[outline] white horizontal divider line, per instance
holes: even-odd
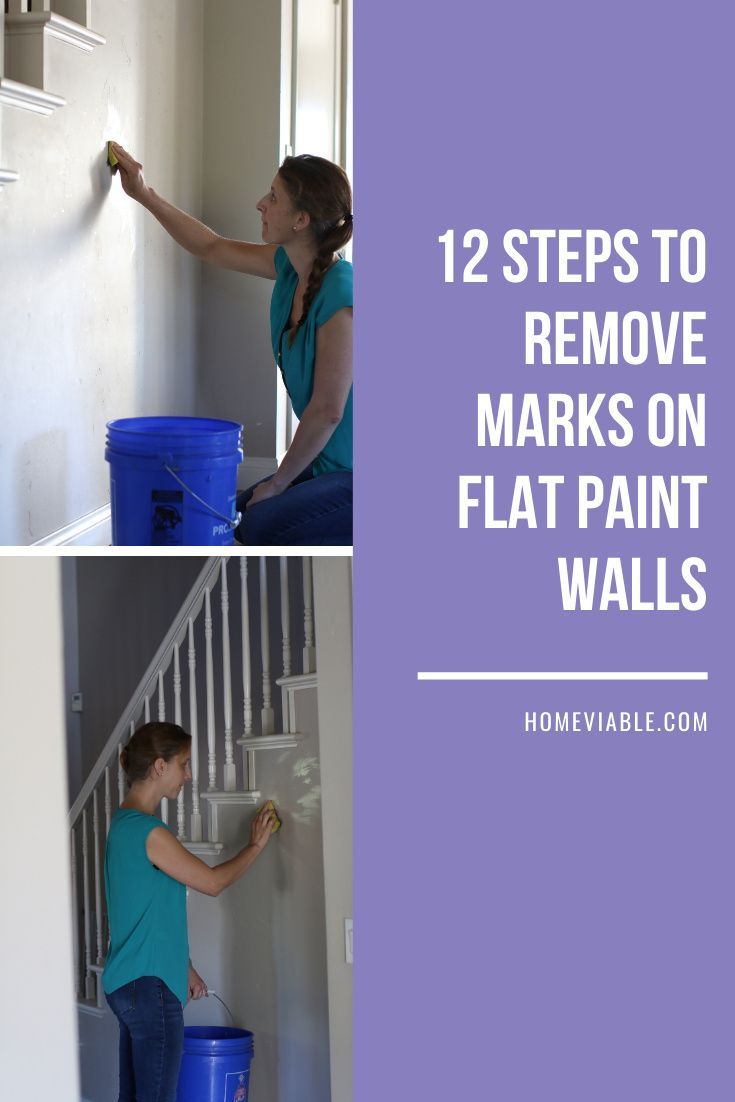
[[[421,671],[416,674],[419,681],[708,681],[707,671],[662,671],[654,672],[632,671],[603,671],[599,672],[585,671],[518,672],[498,671],[480,672],[436,671]]]

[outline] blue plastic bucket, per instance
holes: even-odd
[[[242,459],[242,425],[229,421],[201,418],[175,417],[144,417],[115,420],[108,423],[105,457],[110,466],[113,545],[173,546],[184,545],[231,545],[239,519],[235,509],[237,469]]]
[[[253,1034],[246,1030],[224,1027],[185,1027],[183,1054],[178,1083],[177,1102],[246,1102],[249,1098],[249,1074],[254,1052]]]

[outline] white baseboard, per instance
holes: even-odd
[[[43,538],[35,542],[30,546],[108,546],[112,544],[111,521],[111,511],[110,506],[106,505],[86,515]]]
[[[111,520],[111,510],[109,505],[105,505],[35,542],[31,546],[43,547],[60,546],[108,546],[112,545]],[[246,457],[239,468],[237,482],[239,490],[245,490],[257,482],[275,473],[278,465],[276,458],[260,457]]]

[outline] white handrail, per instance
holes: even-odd
[[[163,640],[131,698],[118,723],[109,738],[69,812],[69,826],[75,825],[105,769],[115,754],[118,746],[127,740],[130,722],[137,715],[146,696],[151,696],[157,684],[159,670],[166,670],[171,663],[174,643],[181,643],[186,634],[189,619],[197,616],[204,599],[204,590],[208,584],[213,584],[220,566],[219,558],[210,557],[197,578],[177,618]]]

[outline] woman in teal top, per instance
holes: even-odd
[[[267,843],[273,823],[272,811],[264,809],[252,823],[249,844],[234,858],[212,869],[187,851],[154,812],[163,797],[176,799],[184,783],[190,779],[190,736],[175,724],[148,723],[135,732],[119,759],[130,784],[128,795],[111,821],[105,856],[105,884],[110,942],[101,984],[120,1025],[120,1102],[175,1102],[183,1040],[183,1007],[189,998],[197,999],[207,994],[206,985],[189,960],[186,909],[186,886],[214,897],[244,874]]]
[[[262,245],[224,238],[161,198],[144,182],[141,165],[120,146],[112,142],[125,192],[149,210],[180,245],[202,259],[217,266],[276,280],[271,303],[271,330],[273,351],[300,425],[275,474],[239,496],[237,505],[244,517],[236,533],[239,542],[251,545],[349,545],[352,540],[352,266],[339,254],[352,237],[352,199],[349,181],[340,167],[322,158],[306,155],[285,158],[268,192],[256,205],[262,220]]]

